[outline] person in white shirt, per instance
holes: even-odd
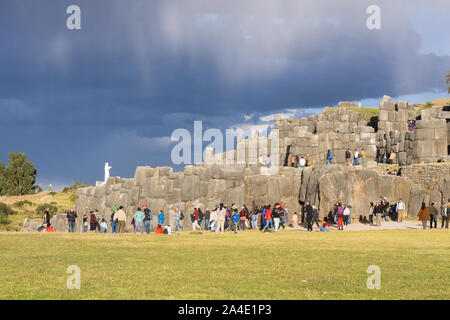
[[[226,215],[226,208],[223,203],[220,203],[220,205],[218,209],[217,210],[217,224],[216,233],[217,233],[221,232],[223,235],[224,231],[224,226]]]
[[[403,199],[399,199],[399,202],[397,203],[398,221],[398,222],[402,222],[405,214],[406,208],[405,203],[401,200]]]
[[[344,225],[346,226],[348,223],[350,212],[349,206],[347,205],[346,205],[343,213],[344,217]]]
[[[306,164],[306,161],[302,155],[299,162],[301,168],[304,168]]]

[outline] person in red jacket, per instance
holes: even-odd
[[[269,226],[270,224],[270,229],[273,229],[272,212],[271,208],[270,210],[270,205],[268,205],[267,207],[266,205],[265,216],[265,226],[263,230],[264,233]]]
[[[164,232],[164,231],[160,224],[158,224],[156,230],[155,229],[155,234],[163,234]]]

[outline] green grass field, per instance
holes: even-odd
[[[0,233],[0,299],[352,299],[450,299],[450,232],[443,230],[381,231],[312,233],[291,231],[263,234],[256,231],[246,231],[236,235],[230,232],[224,235],[183,233],[179,235],[135,235],[39,233]],[[65,271],[69,265],[78,265],[81,269],[81,290],[68,290],[65,283],[70,275]],[[381,270],[381,289],[369,290],[365,284],[370,275],[366,271],[369,265],[378,265]]]

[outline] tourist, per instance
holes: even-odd
[[[351,205],[348,205],[349,214],[348,215],[348,224],[351,224],[352,219],[351,215],[352,207]]]
[[[327,217],[324,217],[324,220],[322,226],[319,226],[320,231],[325,232],[329,232],[329,227],[330,225],[328,221]]]
[[[354,166],[359,165],[359,153],[357,149],[356,148],[353,156],[353,164]]]
[[[118,225],[118,221],[115,217],[115,215],[118,210],[117,206],[114,206],[113,209],[113,211],[110,217],[111,227],[111,232],[113,233],[117,233]]]
[[[383,210],[383,208],[380,201],[377,201],[376,205],[375,206],[374,211],[376,218],[376,224],[377,226],[381,226],[381,217]]]
[[[390,164],[394,164],[395,163],[396,155],[393,149],[391,149],[391,151],[389,155],[389,156],[388,160],[389,159],[388,163]]]
[[[294,212],[293,216],[292,217],[293,227],[296,228],[298,227],[298,217],[297,212]]]
[[[318,220],[319,222],[319,214],[318,210],[315,205],[312,206],[313,212],[313,222],[312,224],[316,223],[317,226],[320,230],[320,226]]]
[[[137,208],[137,210],[134,215],[135,225],[134,233],[136,234],[136,233],[139,227],[141,234],[143,234],[144,230],[143,224],[145,217],[144,211],[143,213],[141,210],[141,208]]]
[[[444,222],[445,224],[445,228],[449,229],[448,228],[450,217],[450,199],[448,199],[448,203],[443,202],[442,206],[441,207],[441,211],[442,221],[441,228],[444,228]]]
[[[272,215],[272,210],[270,209],[270,205],[267,205],[265,211],[265,215],[264,217],[265,221],[265,225],[263,231],[264,232],[270,227],[270,229],[272,229],[274,228],[273,224]]]
[[[132,230],[134,231],[136,229],[136,225],[134,217],[134,215],[130,224],[132,225]]]
[[[152,215],[151,211],[147,206],[145,203],[142,207],[143,207],[144,217],[144,221],[143,221],[145,229],[147,234],[150,234],[151,228],[151,221],[153,216]]]
[[[299,161],[300,167],[301,168],[305,168],[306,162],[306,161],[302,155]]]
[[[382,163],[385,164],[386,164],[388,157],[387,151],[383,154]]]
[[[222,232],[220,233],[223,234],[224,232],[224,227],[227,210],[223,203],[220,203],[219,207],[217,211],[217,224],[216,233]]]
[[[327,160],[327,164],[332,164],[333,157],[333,153],[329,150],[331,149],[328,149],[326,158]]]
[[[99,232],[103,233],[107,233],[107,223],[105,219],[103,217],[102,220],[100,224],[101,228],[101,231]]]
[[[313,231],[312,227],[313,213],[313,209],[310,203],[310,201],[306,201],[306,208],[305,206],[306,217],[307,231]]]
[[[343,230],[343,226],[344,210],[342,207],[341,203],[338,203],[337,208],[337,214],[338,230]]]
[[[95,213],[95,217],[97,220],[97,228],[98,232],[102,231],[100,229],[100,214],[97,209],[93,212]]]
[[[296,167],[296,157],[295,155],[291,155],[290,160],[290,166],[292,167]]]
[[[159,223],[162,227],[164,224],[165,220],[165,216],[163,210],[161,209],[158,215],[158,225]]]
[[[95,212],[94,211],[90,211],[90,232],[95,232],[97,228],[97,219],[95,215]]]
[[[239,213],[239,230],[245,230],[246,228],[246,222],[248,214],[248,210],[244,204],[242,207],[242,208]]]
[[[73,208],[72,208],[67,212],[68,226],[68,232],[69,232],[73,233],[75,230],[75,225],[77,221],[77,215]]]
[[[260,225],[260,231],[263,231],[264,228],[266,223],[265,223],[266,207],[264,206],[262,206],[260,212],[261,210]]]
[[[88,231],[88,227],[87,216],[85,213],[83,216],[83,233],[86,233]]]
[[[164,230],[160,224],[158,224],[155,230],[155,234],[164,234]]]
[[[267,155],[265,162],[267,168],[270,168],[271,166],[271,160],[270,155]]]
[[[345,207],[343,213],[343,220],[344,226],[347,226],[348,224],[348,222],[350,214],[350,210],[348,205],[343,206]]]
[[[380,163],[381,161],[381,153],[380,148],[376,147],[376,157],[375,159],[377,163]]]
[[[215,232],[217,227],[217,214],[218,206],[216,205],[214,210],[211,212],[210,219],[210,230],[213,232]]]
[[[251,215],[251,228],[252,230],[256,230],[257,226],[258,214],[258,210],[253,200],[252,204]]]
[[[289,221],[289,211],[290,213],[288,206],[283,202],[282,201],[280,205],[282,210],[281,215],[280,226],[284,227],[283,228],[283,230],[285,230],[285,226],[288,225]]]
[[[43,220],[43,225],[45,222],[46,227],[48,225],[50,225],[50,219],[51,219],[50,217],[49,208],[46,208],[44,211]]]
[[[184,230],[184,229],[180,222],[184,219],[184,216],[178,206],[177,208],[176,206],[175,211],[175,233],[178,232],[178,229]]]
[[[50,223],[48,223],[46,227],[45,232],[55,232],[57,231],[53,228],[52,228]]]
[[[238,212],[237,213],[237,209],[235,209],[232,215],[232,220],[233,224],[232,224],[235,235],[236,233],[237,235],[238,223],[240,223],[240,216]]]
[[[398,216],[397,222],[402,222],[404,217],[405,217],[406,206],[402,199],[400,198],[398,203],[396,207]]]
[[[190,218],[191,216],[192,230],[195,231],[196,231],[197,228],[199,228],[198,223],[198,219],[196,217],[196,213],[198,214],[197,210],[196,209],[195,207],[193,213],[191,213]]]
[[[436,230],[437,226],[437,221],[438,211],[436,207],[434,201],[431,205],[429,213],[430,213],[430,229],[434,228],[433,227],[433,223],[434,223],[434,227]]]
[[[280,224],[281,212],[282,210],[279,203],[276,203],[272,211],[272,216],[274,224],[274,231],[277,232],[279,228]]]
[[[198,223],[201,231],[202,227],[202,222],[204,218],[204,215],[201,209],[202,208],[198,208]]]
[[[308,154],[306,160],[306,166],[312,166],[313,162],[312,161],[312,156],[311,158],[310,154]]]
[[[347,165],[351,166],[352,162],[351,164],[351,152],[349,148],[348,148],[345,153],[345,157]]]
[[[126,219],[127,219],[125,211],[123,210],[123,206],[120,206],[118,211],[116,212],[115,217],[118,222],[118,233],[124,233],[125,231]]]
[[[374,206],[373,202],[370,202],[369,209],[369,221],[372,226],[373,224],[373,220],[374,210]]]
[[[366,162],[366,158],[367,154],[365,150],[366,149],[362,149],[361,154],[362,166],[365,166]]]
[[[418,213],[418,215],[419,221],[423,221],[422,222],[423,229],[426,229],[427,223],[430,218],[430,211],[429,207],[426,206],[424,202],[423,201],[421,208]]]
[[[205,230],[209,230],[210,228],[209,223],[210,225],[210,220],[211,212],[208,207],[207,209],[206,207],[205,215],[204,213],[205,225]]]

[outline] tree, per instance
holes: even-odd
[[[8,166],[6,167],[0,165],[0,172],[2,177],[0,183],[3,182],[0,186],[3,194],[14,195],[22,195],[35,193],[35,185],[37,172],[32,162],[29,161],[24,153],[17,152],[19,153],[10,152]]]
[[[7,182],[5,176],[5,166],[3,162],[0,162],[0,196],[3,195],[5,195],[7,191]]]

